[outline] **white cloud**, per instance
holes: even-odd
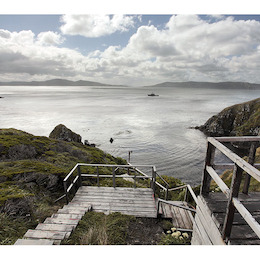
[[[204,81],[230,81],[235,80],[253,82],[260,82],[260,74],[258,70],[260,66],[260,23],[256,21],[237,21],[230,17],[220,17],[216,20],[204,20],[195,15],[176,15],[171,17],[169,21],[164,28],[160,29],[151,24],[139,27],[129,39],[128,43],[125,47],[117,46],[109,46],[103,51],[98,49],[84,56],[78,51],[56,46],[64,40],[59,34],[52,32],[46,32],[36,35],[32,31],[11,32],[4,30],[0,30],[0,74],[2,79],[10,77],[11,73],[16,73],[16,79],[27,75],[26,79],[29,80],[46,75],[50,77],[62,77],[76,80],[84,79],[113,84],[145,85],[167,81],[185,81],[189,80]],[[102,19],[104,28],[100,29],[101,24],[100,20],[96,19],[95,29],[91,30],[92,35],[104,34],[103,29],[108,26],[111,34],[111,28],[127,29],[130,22],[122,23],[122,17]],[[83,21],[79,22],[80,16],[76,18],[73,26],[71,16],[66,16],[70,21],[70,33],[83,33],[83,22],[86,16],[82,16]]]
[[[37,42],[41,45],[58,45],[64,42],[65,39],[60,35],[56,32],[49,31],[47,32],[42,32],[38,34],[37,38]]]
[[[111,18],[109,15],[64,15],[60,20],[64,23],[60,28],[63,34],[72,35],[81,35],[87,37],[98,37],[115,33],[117,31],[123,32],[124,31],[128,31],[130,27],[133,27],[134,23],[134,16],[117,15],[113,15]]]

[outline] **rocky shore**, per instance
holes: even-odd
[[[254,136],[260,134],[260,98],[251,101],[239,104],[234,105],[226,108],[216,115],[215,115],[208,119],[206,123],[203,125],[195,127],[195,129],[198,129],[205,133],[205,135],[214,137],[221,136],[247,136],[245,135]]]

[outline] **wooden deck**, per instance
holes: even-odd
[[[149,188],[135,188],[115,187],[117,188],[109,187],[83,186],[78,189],[76,194],[69,204],[79,208],[87,204],[92,204],[92,210],[98,212],[103,212],[107,214],[114,212],[119,212],[123,214],[136,216],[137,217],[142,217],[157,218],[157,213],[155,200],[153,194],[153,190]]]
[[[199,244],[218,245],[260,245],[260,240],[255,233],[237,211],[235,211],[234,219],[231,232],[231,236],[226,243],[222,238],[222,233],[224,220],[226,213],[226,208],[228,202],[226,196],[222,193],[213,193],[209,193],[208,196],[199,196],[198,199],[197,211],[195,219],[195,224],[194,228],[192,244],[195,245]],[[260,193],[250,193],[249,195],[239,194],[239,199],[251,214],[256,220],[258,223],[260,220]]]
[[[250,227],[237,211],[236,211],[234,216],[234,220],[232,228],[231,235],[228,241],[228,244],[235,245],[244,245],[252,244],[260,245],[260,240],[253,230]],[[226,196],[222,193],[211,193],[206,197],[204,197],[205,202],[206,202],[211,213],[214,221],[219,230],[222,231],[224,221],[226,206],[227,208],[227,200]],[[248,195],[243,194],[239,194],[239,199],[251,214],[255,218],[258,223],[260,222],[260,193],[255,192]]]
[[[159,208],[159,215],[160,213],[162,218],[170,218],[172,221],[173,226],[179,230],[192,230],[193,228],[193,217],[191,212],[180,207],[174,206],[168,204],[162,203],[160,203]],[[182,201],[169,201],[177,205],[185,207],[188,207],[187,203]]]

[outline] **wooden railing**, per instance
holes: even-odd
[[[184,202],[187,202],[187,195],[189,191],[195,203],[197,204],[197,198],[194,192],[189,184],[186,185],[184,185],[177,187],[169,189],[168,188],[168,192],[173,191],[178,191],[182,189],[185,189]],[[176,207],[182,208],[189,211],[196,212],[196,210],[191,207],[182,206],[182,205],[169,201],[158,198],[157,203],[157,214],[158,216],[159,208],[160,204],[163,203]]]
[[[63,182],[65,194],[60,198],[66,197],[67,204],[69,201],[69,196],[72,192],[75,193],[78,188],[82,185],[82,178],[97,178],[97,186],[100,186],[100,178],[112,178],[113,182],[113,187],[116,188],[116,178],[130,178],[134,179],[134,187],[136,187],[136,179],[150,179],[150,186],[153,190],[155,195],[155,189],[156,185],[166,190],[167,192],[167,188],[166,188],[156,181],[156,176],[162,177],[158,175],[156,171],[156,167],[152,165],[130,165],[132,164],[124,165],[98,164],[93,164],[77,163],[74,167],[64,179]],[[96,167],[96,174],[86,174],[81,172],[82,167]],[[124,176],[126,175],[116,174],[119,169],[130,169],[134,171],[134,175]],[[99,170],[101,166],[104,167],[112,168],[112,174],[100,174]],[[149,176],[138,169],[137,167],[147,168],[151,170],[151,176]],[[168,183],[164,180],[168,186]]]
[[[251,176],[259,182],[260,182],[260,171],[256,168],[260,165],[254,163],[256,150],[260,142],[260,136],[251,136],[247,137],[220,137],[216,138],[210,137],[207,139],[208,143],[203,177],[202,181],[201,192],[202,195],[207,196],[210,191],[210,184],[212,179],[214,180],[222,192],[224,193],[228,200],[223,228],[222,231],[222,237],[225,241],[230,237],[231,233],[235,210],[237,210],[244,219],[257,235],[260,239],[260,226],[250,213],[244,206],[238,198],[243,170],[246,174],[245,182],[243,188],[243,193],[248,194]],[[250,147],[248,163],[224,145],[223,143],[236,143],[239,142],[250,142]],[[230,188],[226,185],[216,172],[216,169],[225,169],[226,165],[228,168],[233,167],[233,175]],[[226,164],[214,164],[215,154],[216,149],[218,150],[232,161],[232,163]]]

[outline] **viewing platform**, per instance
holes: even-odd
[[[260,180],[259,164],[255,163],[255,159],[256,149],[259,147],[260,137],[228,137],[208,138],[208,144],[202,183],[200,194],[197,199],[197,203],[195,219],[193,227],[192,245],[260,245],[260,227],[259,223],[260,217],[260,192],[250,192],[249,188],[251,178],[254,178],[258,183]],[[235,145],[249,145],[248,160],[247,162],[228,148],[228,143],[232,143]],[[216,171],[219,169],[223,170],[232,169],[232,179],[230,187],[226,185]],[[217,151],[229,158],[229,163],[215,163],[215,152]],[[216,183],[221,192],[211,192],[210,187],[212,180]],[[243,187],[240,188],[242,181],[243,179]]]

